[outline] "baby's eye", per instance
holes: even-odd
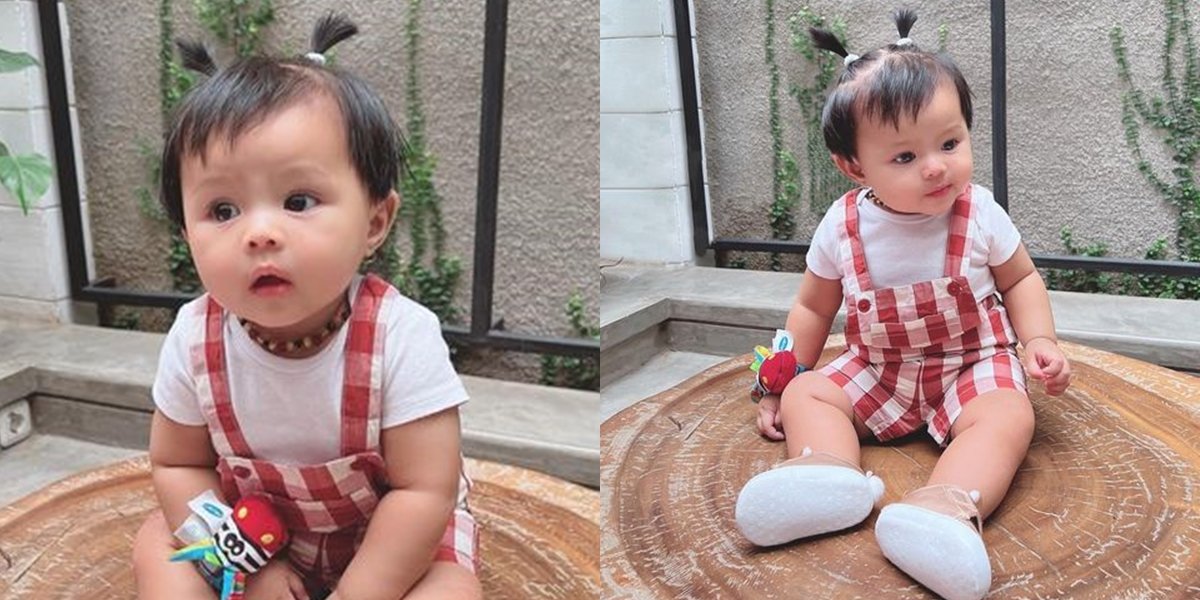
[[[293,194],[286,199],[284,203],[285,210],[297,212],[302,212],[316,206],[318,202],[315,197],[308,194]]]
[[[218,222],[224,222],[240,215],[240,209],[232,203],[226,202],[219,202],[212,205],[210,212],[212,218]]]
[[[959,144],[959,140],[955,139],[950,139],[943,143],[942,150],[945,151],[950,151],[955,149]]]
[[[894,157],[893,162],[900,164],[906,164],[911,162],[915,159],[915,155],[911,152],[904,152]]]

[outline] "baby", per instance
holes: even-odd
[[[837,168],[860,186],[833,203],[814,234],[802,283],[786,324],[798,363],[812,368],[817,361],[839,307],[845,305],[847,350],[824,366],[798,375],[779,396],[765,396],[758,404],[758,430],[769,439],[786,439],[788,460],[748,481],[736,501],[736,521],[743,534],[756,545],[769,546],[849,527],[864,521],[883,492],[882,480],[860,469],[860,438],[893,439],[923,428],[945,448],[926,485],[881,510],[874,531],[885,557],[924,586],[951,600],[983,598],[990,586],[991,572],[980,524],[998,507],[1027,451],[1034,431],[1034,414],[1026,391],[1025,372],[1043,382],[1049,395],[1060,395],[1069,385],[1070,366],[1057,344],[1048,294],[1010,218],[986,189],[971,182],[971,92],[951,58],[919,49],[908,36],[917,16],[909,10],[895,15],[900,40],[861,56],[848,53],[830,31],[810,30],[816,45],[844,57],[845,69],[823,108],[823,134]],[[1024,370],[1015,350],[1018,341],[1025,347]]]
[[[467,482],[462,472],[459,408],[467,395],[451,364],[436,316],[377,277],[358,275],[359,264],[384,243],[400,201],[395,186],[403,156],[403,139],[380,98],[355,76],[325,64],[324,52],[358,31],[347,19],[330,15],[315,26],[312,52],[300,58],[246,58],[220,70],[200,46],[184,46],[185,66],[211,75],[183,101],[165,139],[160,196],[168,215],[182,228],[207,293],[183,307],[166,338],[153,391],[155,405],[150,446],[154,485],[162,510],[145,523],[135,539],[133,561],[140,598],[214,598],[212,587],[192,564],[167,562],[175,546],[196,542],[187,535],[188,502],[207,491],[228,505],[245,495],[264,496],[283,518],[291,544],[247,580],[246,598],[335,598],[346,600],[482,597],[475,571],[476,525],[465,504]]]

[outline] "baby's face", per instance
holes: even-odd
[[[936,215],[946,212],[971,181],[973,166],[969,131],[962,115],[956,90],[951,82],[943,82],[937,89],[928,104],[921,109],[915,120],[902,116],[899,127],[865,118],[860,119],[857,134],[859,183],[875,188],[877,196],[895,212]]]
[[[321,326],[337,308],[342,294],[369,250],[371,221],[382,205],[372,206],[366,189],[351,164],[340,110],[334,100],[318,93],[268,116],[264,122],[239,136],[231,148],[226,137],[213,136],[203,163],[198,156],[184,156],[181,166],[181,183],[187,239],[200,277],[207,291],[228,310],[259,325],[264,331],[281,336],[303,335]]]

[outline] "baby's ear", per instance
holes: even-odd
[[[383,244],[390,230],[400,203],[399,194],[393,189],[383,201],[373,202],[370,210],[368,236],[367,243],[368,247],[366,252],[368,256]]]
[[[847,158],[837,154],[832,154],[831,156],[837,168],[848,178],[857,183],[861,184],[865,184],[865,177],[860,165],[856,160]]]

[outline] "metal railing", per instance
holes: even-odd
[[[703,178],[698,99],[695,72],[695,60],[689,33],[692,16],[688,0],[674,0],[677,49],[679,59],[694,240],[694,251],[699,255],[711,250],[805,254],[811,245],[808,241],[714,238],[709,228]],[[991,69],[993,193],[996,201],[1008,211],[1006,40],[1005,0],[990,0],[991,35]],[[1173,261],[1068,255],[1032,255],[1033,261],[1039,267],[1046,268],[1162,275],[1184,277],[1200,277],[1200,263]]]
[[[443,335],[450,343],[513,351],[571,356],[599,357],[599,342],[591,339],[543,336],[498,330],[492,321],[495,250],[507,32],[508,0],[487,0],[485,28],[477,198],[471,321],[469,326],[443,325]],[[80,196],[73,147],[74,132],[71,127],[63,46],[57,0],[39,0],[37,4],[54,147],[56,174],[61,198],[71,296],[73,300],[97,303],[102,308],[118,305],[156,307],[177,309],[196,296],[177,292],[159,292],[114,288],[102,282],[90,281],[87,270]]]

